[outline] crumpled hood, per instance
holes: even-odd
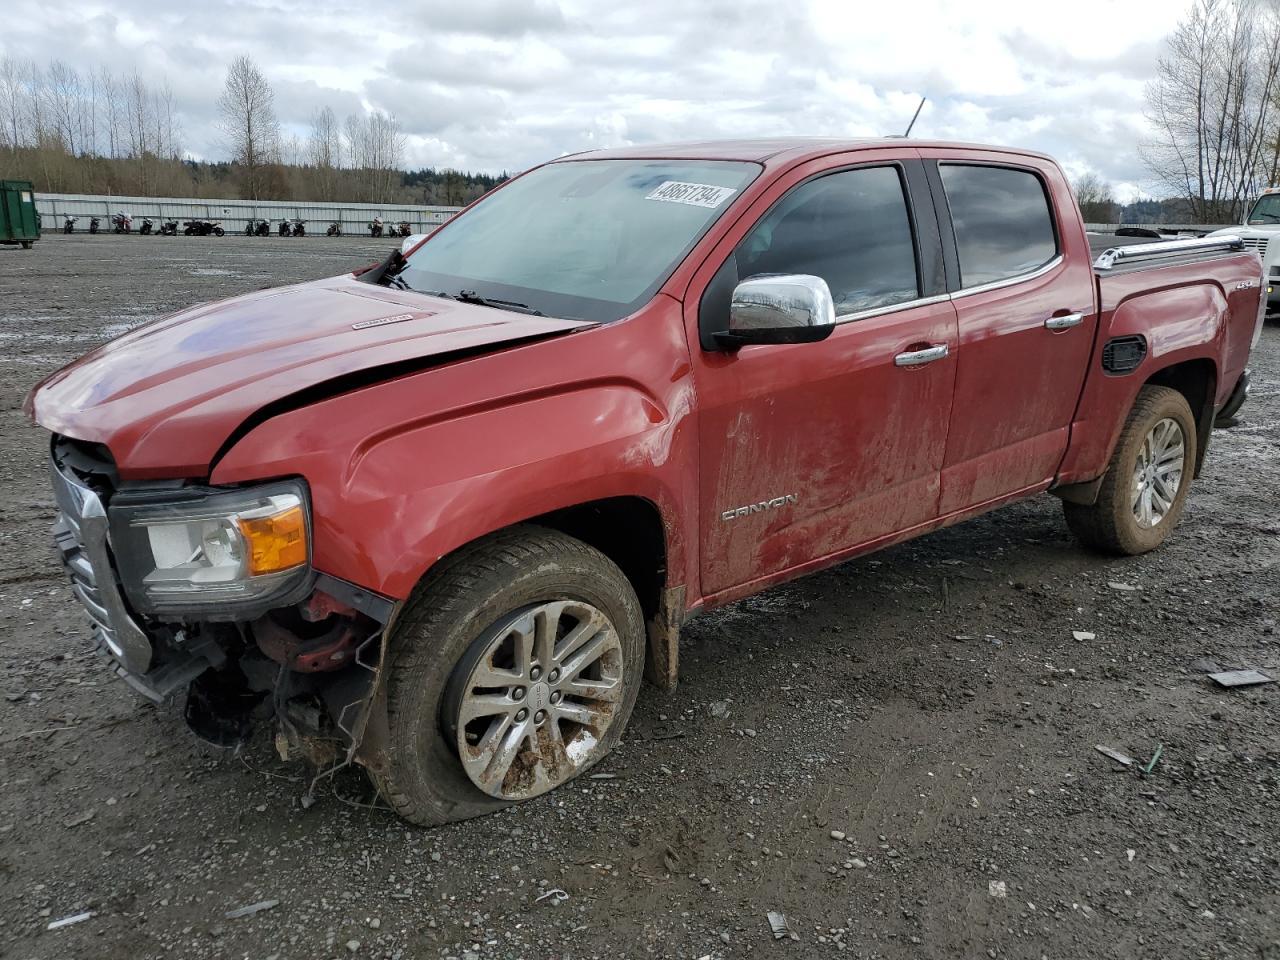
[[[26,404],[34,420],[51,431],[109,447],[124,478],[205,477],[215,455],[235,429],[267,405],[346,376],[380,367],[403,364],[594,326],[590,322],[522,315],[363,283],[347,276],[276,288],[185,310],[117,338],[47,378],[33,390]]]

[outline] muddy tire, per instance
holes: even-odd
[[[1197,460],[1197,432],[1195,420],[1183,394],[1163,386],[1144,386],[1140,392],[1121,433],[1095,503],[1087,505],[1064,502],[1065,519],[1072,532],[1086,546],[1113,554],[1136,555],[1155,549],[1166,539],[1181,517]]]
[[[621,570],[601,552],[567,535],[532,525],[521,525],[462,548],[429,573],[410,600],[391,637],[387,697],[389,744],[386,770],[370,775],[383,797],[404,819],[427,827],[479,816],[551,790],[589,769],[617,743],[630,716],[641,681],[644,658],[644,621],[635,592]]]

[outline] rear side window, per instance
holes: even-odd
[[[874,167],[829,174],[800,185],[776,204],[736,249],[738,273],[741,280],[764,274],[796,273],[820,276],[828,283],[838,316],[917,299],[919,291],[914,241],[900,173],[896,167]]]
[[[1040,177],[1028,171],[999,167],[943,164],[939,166],[956,238],[962,287],[971,287],[1030,273],[1052,260],[1058,252],[1052,216]]]

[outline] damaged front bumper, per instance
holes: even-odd
[[[350,762],[360,744],[379,679],[384,633],[398,606],[394,601],[325,574],[315,574],[304,600],[255,614],[253,619],[220,621],[158,619],[137,613],[121,583],[107,519],[116,485],[114,466],[91,448],[56,438],[50,471],[58,510],[53,529],[54,540],[76,597],[88,616],[99,651],[109,657],[114,672],[140,694],[158,705],[186,691],[185,716],[195,733],[224,746],[243,741],[257,722],[275,719],[278,725],[277,746],[284,755],[297,751],[322,766]]]

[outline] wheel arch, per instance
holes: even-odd
[[[1200,477],[1213,425],[1215,399],[1218,377],[1218,368],[1214,360],[1208,357],[1199,357],[1166,366],[1149,375],[1143,386],[1165,386],[1180,392],[1187,401],[1197,425],[1197,455],[1193,477]]]
[[[1058,484],[1049,491],[1064,501],[1084,505],[1095,504],[1123,425],[1145,386],[1164,386],[1178,391],[1187,401],[1196,423],[1197,451],[1193,477],[1200,476],[1213,426],[1214,405],[1218,375],[1217,363],[1210,357],[1201,355],[1175,361],[1148,372],[1141,382],[1134,380],[1126,402],[1119,400],[1123,412],[1109,428],[1110,435],[1105,447],[1096,450],[1103,469],[1089,471],[1083,475],[1088,478]]]
[[[456,553],[519,526],[533,525],[553,529],[579,540],[600,551],[618,566],[637,594],[646,627],[646,677],[663,691],[673,691],[678,679],[678,639],[685,612],[686,587],[683,582],[671,583],[680,579],[679,547],[672,518],[665,517],[657,501],[637,494],[623,494],[574,503],[506,522],[471,538],[438,557],[418,575],[419,586]]]

